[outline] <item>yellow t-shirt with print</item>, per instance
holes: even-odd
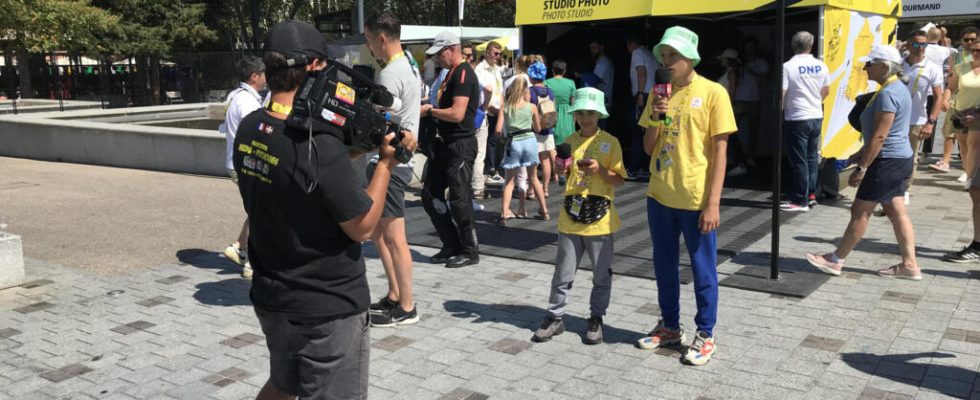
[[[689,210],[702,210],[707,204],[709,168],[713,140],[716,136],[731,134],[737,130],[730,98],[723,86],[699,76],[695,76],[690,85],[675,89],[670,98],[667,116],[672,120],[670,124],[660,127],[658,142],[651,157],[649,181],[647,195],[670,208]],[[639,121],[641,127],[646,128],[654,124],[651,119],[653,96],[650,96]]]
[[[586,138],[581,136],[579,130],[567,138],[564,143],[568,143],[571,148],[573,162],[569,169],[564,196],[577,195],[597,195],[609,199],[612,203],[609,210],[603,218],[591,224],[584,224],[573,221],[562,203],[558,225],[559,232],[563,234],[586,236],[596,236],[613,234],[620,228],[621,222],[614,203],[614,195],[615,187],[607,183],[601,178],[594,175],[580,176],[579,171],[575,161],[586,158],[596,159],[602,167],[625,178],[626,172],[623,162],[621,147],[617,138],[600,129],[596,134]]]

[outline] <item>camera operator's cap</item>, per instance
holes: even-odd
[[[658,62],[663,63],[662,57],[660,49],[665,45],[668,45],[676,50],[683,56],[691,60],[694,66],[697,66],[701,59],[697,49],[699,39],[697,34],[687,28],[679,26],[675,26],[666,30],[659,44],[654,47],[653,52]]]
[[[889,61],[893,63],[901,65],[902,61],[902,58],[897,48],[889,45],[876,45],[867,56],[859,58],[859,61],[866,63],[875,60]]]
[[[271,27],[266,36],[263,51],[272,51],[285,55],[288,66],[302,66],[310,63],[314,57],[324,60],[328,58],[327,44],[325,38],[316,28],[309,24],[301,21],[292,20],[278,23]]]
[[[576,111],[583,110],[595,111],[601,114],[600,119],[608,118],[608,113],[605,106],[604,92],[595,88],[589,87],[578,89],[572,95],[573,100],[572,104],[568,110],[568,113],[572,113]]]
[[[458,36],[450,31],[443,31],[436,36],[434,40],[433,44],[428,50],[427,48],[426,54],[431,55],[437,54],[439,52],[443,49],[450,46],[456,45],[460,45],[460,40]]]
[[[546,79],[547,71],[545,64],[539,61],[536,61],[529,67],[527,73],[530,78],[539,81],[543,81]]]

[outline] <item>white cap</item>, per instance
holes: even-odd
[[[902,64],[902,58],[897,48],[889,45],[876,45],[867,56],[859,58],[859,61],[866,63],[873,60],[880,60],[889,61],[898,64]]]
[[[458,36],[450,31],[443,31],[436,36],[433,45],[425,52],[429,55],[433,55],[437,53],[446,47],[460,44],[460,40]]]
[[[925,32],[928,33],[930,29],[938,27],[934,24],[935,23],[930,22],[920,28],[919,31]]]
[[[726,58],[737,60],[739,60],[739,56],[737,50],[730,48],[723,50],[723,52],[717,58],[718,60]]]

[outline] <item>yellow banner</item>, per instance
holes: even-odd
[[[614,19],[630,18],[651,15],[653,0],[517,0],[515,25],[526,25]]]
[[[889,16],[900,17],[902,12],[901,0],[826,0],[825,3],[829,6],[850,10],[867,12]],[[965,2],[967,0],[957,0]]]
[[[857,96],[875,89],[869,82],[861,64],[858,59],[868,54],[875,44],[893,44],[897,27],[897,18],[870,13],[827,7],[824,14],[824,27],[823,58],[829,69],[831,79],[830,94],[824,101],[823,135],[821,148],[824,157],[846,158],[858,151],[862,145],[860,133],[853,129],[848,122],[848,115],[854,105]]]

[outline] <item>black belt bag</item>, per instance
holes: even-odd
[[[565,211],[574,222],[585,224],[591,224],[602,219],[608,212],[611,206],[611,201],[605,197],[594,195],[583,196],[579,195],[570,195],[565,197],[564,202]]]

